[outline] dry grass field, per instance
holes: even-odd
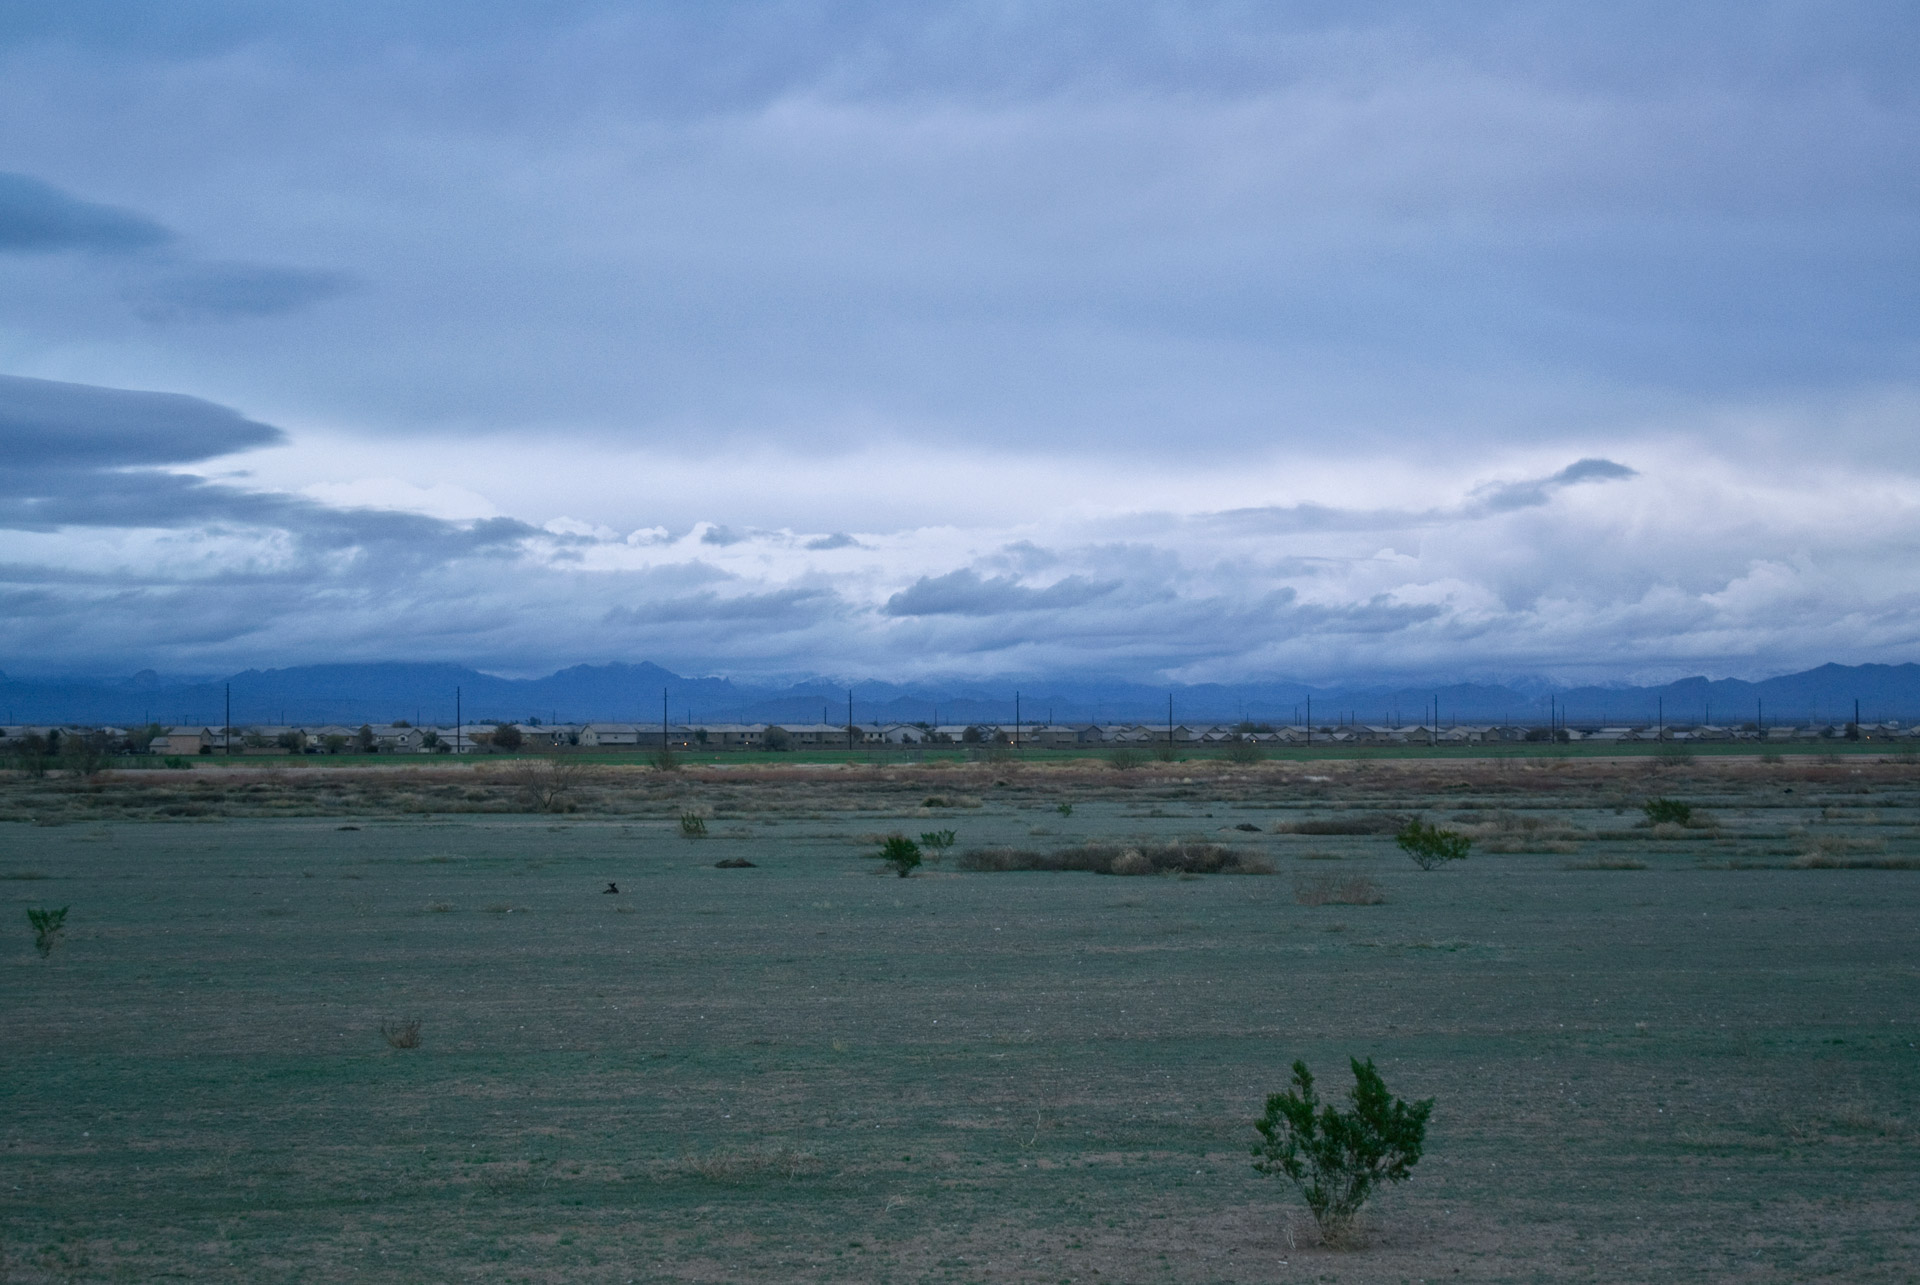
[[[1910,1281],[1920,1246],[1920,766],[1864,755],[1840,760],[1499,758],[1149,764],[1124,773],[1094,762],[563,769],[536,763],[280,770],[243,766],[0,782],[0,1281],[203,1281]],[[1251,1171],[1252,1122],[1298,1056],[1339,1089],[1348,1054],[1374,1058],[1396,1093],[1437,1099],[1426,1160],[1371,1206],[1362,1248],[1321,1248],[1294,1192]],[[1423,873],[1395,848],[1391,831],[1414,815],[1473,836],[1471,858]],[[1116,854],[1226,850],[1209,875],[1072,870],[1089,845]],[[902,880],[871,859],[881,835],[956,832],[945,858]],[[23,910],[70,905],[64,939],[42,959]],[[1689,822],[1649,825],[1640,806],[1654,796],[1689,802]]]

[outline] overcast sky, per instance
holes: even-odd
[[[1173,680],[1762,676],[1825,662],[1916,660],[1920,587],[1920,10],[1909,3],[966,3],[311,3],[65,0],[0,8],[0,667],[13,674],[215,671],[339,660],[444,659],[516,675],[615,659],[742,676],[1108,675]]]

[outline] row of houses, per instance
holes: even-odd
[[[602,751],[656,751],[664,744],[685,752],[859,748],[893,746],[1015,746],[1040,749],[1144,749],[1171,744],[1180,749],[1222,748],[1237,742],[1277,748],[1313,745],[1473,745],[1557,740],[1598,744],[1827,741],[1843,739],[1920,740],[1920,724],[1815,724],[1789,727],[1629,725],[1549,728],[1528,724],[1464,724],[1444,727],[1343,724],[1316,727],[1233,724],[966,723],[933,725],[920,723],[691,723],[667,725],[617,722],[566,724],[471,723],[459,726],[417,726],[404,722],[360,725],[249,725],[230,729],[205,724],[142,729],[106,727],[0,726],[0,746],[55,745],[64,736],[84,736],[102,741],[115,752],[171,756],[360,753],[401,754],[535,752],[575,749]]]

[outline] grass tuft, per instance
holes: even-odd
[[[1342,905],[1374,905],[1384,903],[1387,899],[1384,889],[1372,880],[1364,876],[1319,875],[1296,878],[1293,891],[1296,903],[1303,906]]]

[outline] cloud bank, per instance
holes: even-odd
[[[1811,654],[1857,662],[1903,654],[1920,611],[1920,597],[1905,570],[1920,541],[1920,505],[1883,489],[1866,530],[1829,496],[1801,505],[1783,488],[1758,521],[1755,482],[1589,457],[1537,477],[1490,480],[1426,508],[1038,515],[1024,522],[863,530],[845,539],[807,530],[695,526],[619,531],[559,520],[540,527],[505,517],[452,520],[390,509],[343,507],[181,469],[280,440],[280,431],[198,399],[9,378],[0,381],[0,645],[11,658],[60,658],[58,667],[200,669],[356,659],[475,660],[507,672],[538,672],[559,664],[653,657],[678,668],[768,677],[818,673],[889,677],[1093,674],[1181,681],[1537,673],[1567,678],[1789,668]]]

